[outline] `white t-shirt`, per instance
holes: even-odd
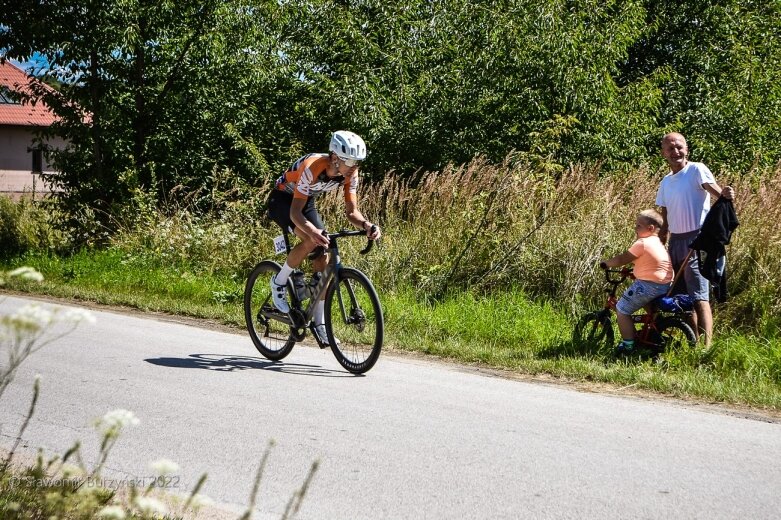
[[[684,168],[675,174],[670,172],[663,178],[657,194],[656,205],[666,208],[669,231],[678,234],[699,230],[710,207],[710,195],[701,185],[716,182],[712,173],[704,164],[696,162],[688,162]]]

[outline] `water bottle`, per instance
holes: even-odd
[[[291,275],[291,279],[298,299],[302,301],[309,297],[309,293],[307,289],[307,285],[304,278],[304,273],[299,270],[295,270]]]
[[[308,292],[308,297],[315,297],[317,294],[318,286],[320,282],[322,276],[322,272],[315,272],[312,277],[307,286]]]

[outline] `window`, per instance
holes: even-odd
[[[42,151],[39,147],[31,150],[32,154],[32,173],[42,173]]]
[[[0,104],[21,104],[17,96],[7,87],[3,85],[0,85]]]

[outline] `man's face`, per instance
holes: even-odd
[[[688,154],[688,148],[685,139],[680,134],[672,134],[667,136],[666,136],[662,144],[662,155],[673,171],[678,171],[685,165]]]

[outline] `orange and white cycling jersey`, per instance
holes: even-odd
[[[293,194],[293,198],[304,199],[315,198],[323,193],[335,190],[340,186],[344,186],[345,200],[355,201],[357,197],[358,175],[357,170],[350,176],[328,177],[326,172],[329,162],[329,155],[321,153],[312,153],[299,158],[276,182],[276,189]]]

